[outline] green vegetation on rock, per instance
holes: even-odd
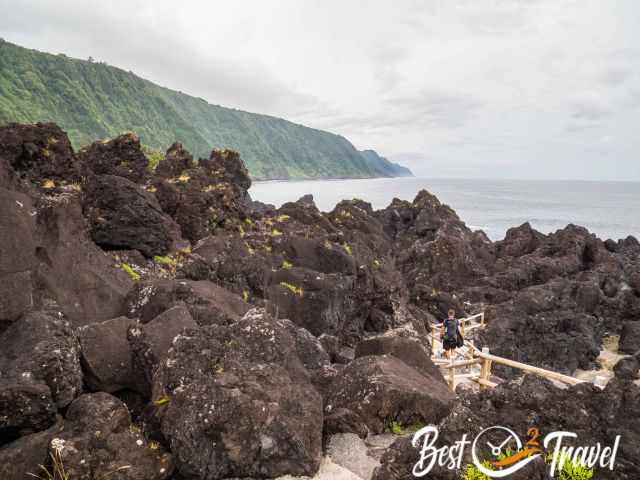
[[[101,62],[85,61],[23,48],[0,39],[0,124],[11,122],[31,123],[53,121],[66,130],[73,144],[77,148],[97,140],[116,136],[124,131],[135,131],[148,148],[147,153],[153,166],[162,158],[157,154],[178,140],[197,157],[207,157],[213,147],[234,149],[240,153],[253,179],[322,178],[342,178],[395,176],[399,173],[385,167],[378,154],[361,153],[344,137],[300,125],[278,118],[212,105],[201,99],[161,87],[134,74]]]

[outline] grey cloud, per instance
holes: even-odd
[[[430,125],[437,128],[457,128],[465,124],[467,120],[483,106],[483,101],[470,94],[442,89],[425,88],[413,95],[393,97],[386,101],[388,105],[403,107],[407,113],[409,122],[418,122],[422,125]]]
[[[41,5],[40,2],[26,1],[21,5],[2,10],[9,12],[0,22],[0,30],[12,32],[18,31],[23,35],[27,32],[50,39],[62,36],[61,42],[69,45],[80,44],[98,61],[104,60],[113,65],[122,67],[164,86],[204,98],[211,103],[251,110],[259,113],[282,112],[293,116],[315,107],[318,101],[314,96],[292,91],[258,61],[251,63],[232,61],[212,55],[204,55],[169,32],[155,30],[144,24],[133,14],[140,5],[130,4],[132,16],[123,16],[112,10],[91,8],[88,2],[78,5],[72,1],[66,0],[59,4]]]
[[[570,106],[571,112],[571,116],[576,119],[592,122],[597,121],[602,118],[611,115],[612,111],[610,107],[602,96],[594,93],[585,93],[577,96],[573,99]]]
[[[365,129],[371,132],[379,132],[383,133],[398,128],[417,127],[422,128],[429,127],[441,129],[455,129],[461,127],[483,106],[483,102],[471,95],[459,92],[436,89],[424,89],[413,95],[391,97],[383,102],[384,108],[380,111],[374,111],[361,115],[340,115],[333,113],[326,115],[321,122],[324,128],[355,130]]]
[[[625,68],[611,68],[607,69],[600,74],[600,79],[603,84],[611,86],[616,86],[622,84],[631,77],[632,77],[634,73],[632,70]]]
[[[408,0],[356,2],[281,0],[274,2],[184,2],[178,5],[168,0],[131,0],[127,2],[100,2],[96,0],[16,1],[0,0],[0,36],[31,48],[85,58],[90,56],[131,71],[156,83],[203,98],[208,102],[277,116],[344,135],[361,148],[374,148],[391,159],[404,161],[419,174],[464,175],[552,176],[565,175],[640,179],[636,160],[640,139],[634,130],[640,119],[640,39],[635,21],[640,13],[640,3],[627,0],[618,2],[537,0]],[[616,158],[615,168],[603,165],[601,158]]]
[[[389,90],[396,86],[403,77],[397,68],[397,64],[407,57],[409,50],[405,47],[399,45],[379,44],[374,47],[371,57],[373,61],[374,75],[379,83],[379,90],[384,92]]]

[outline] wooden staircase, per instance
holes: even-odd
[[[463,382],[471,381],[479,384],[480,388],[492,388],[498,386],[502,379],[492,376],[492,367],[494,363],[504,365],[547,378],[565,385],[573,385],[586,382],[580,379],[494,355],[486,347],[481,349],[477,348],[472,338],[475,330],[486,328],[485,314],[482,312],[459,320],[461,333],[465,339],[464,346],[455,350],[451,359],[445,358],[442,343],[442,324],[432,325],[431,330],[432,359],[435,364],[440,366],[451,389],[455,391],[456,386]]]

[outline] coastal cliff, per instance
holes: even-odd
[[[371,151],[360,152],[343,136],[297,124],[283,119],[210,104],[204,100],[157,85],[134,74],[102,62],[74,59],[62,54],[56,55],[23,48],[0,39],[0,124],[11,122],[31,123],[53,121],[66,130],[73,146],[79,148],[99,139],[110,138],[127,131],[136,131],[143,144],[154,149],[164,150],[175,141],[179,141],[197,157],[207,157],[213,147],[234,149],[241,154],[251,177],[255,180],[394,177],[412,175],[408,169],[387,161]]]

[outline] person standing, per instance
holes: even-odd
[[[453,353],[459,345],[459,323],[455,316],[455,310],[449,308],[448,317],[443,323],[442,332],[442,342],[446,357],[448,358],[452,358]]]

